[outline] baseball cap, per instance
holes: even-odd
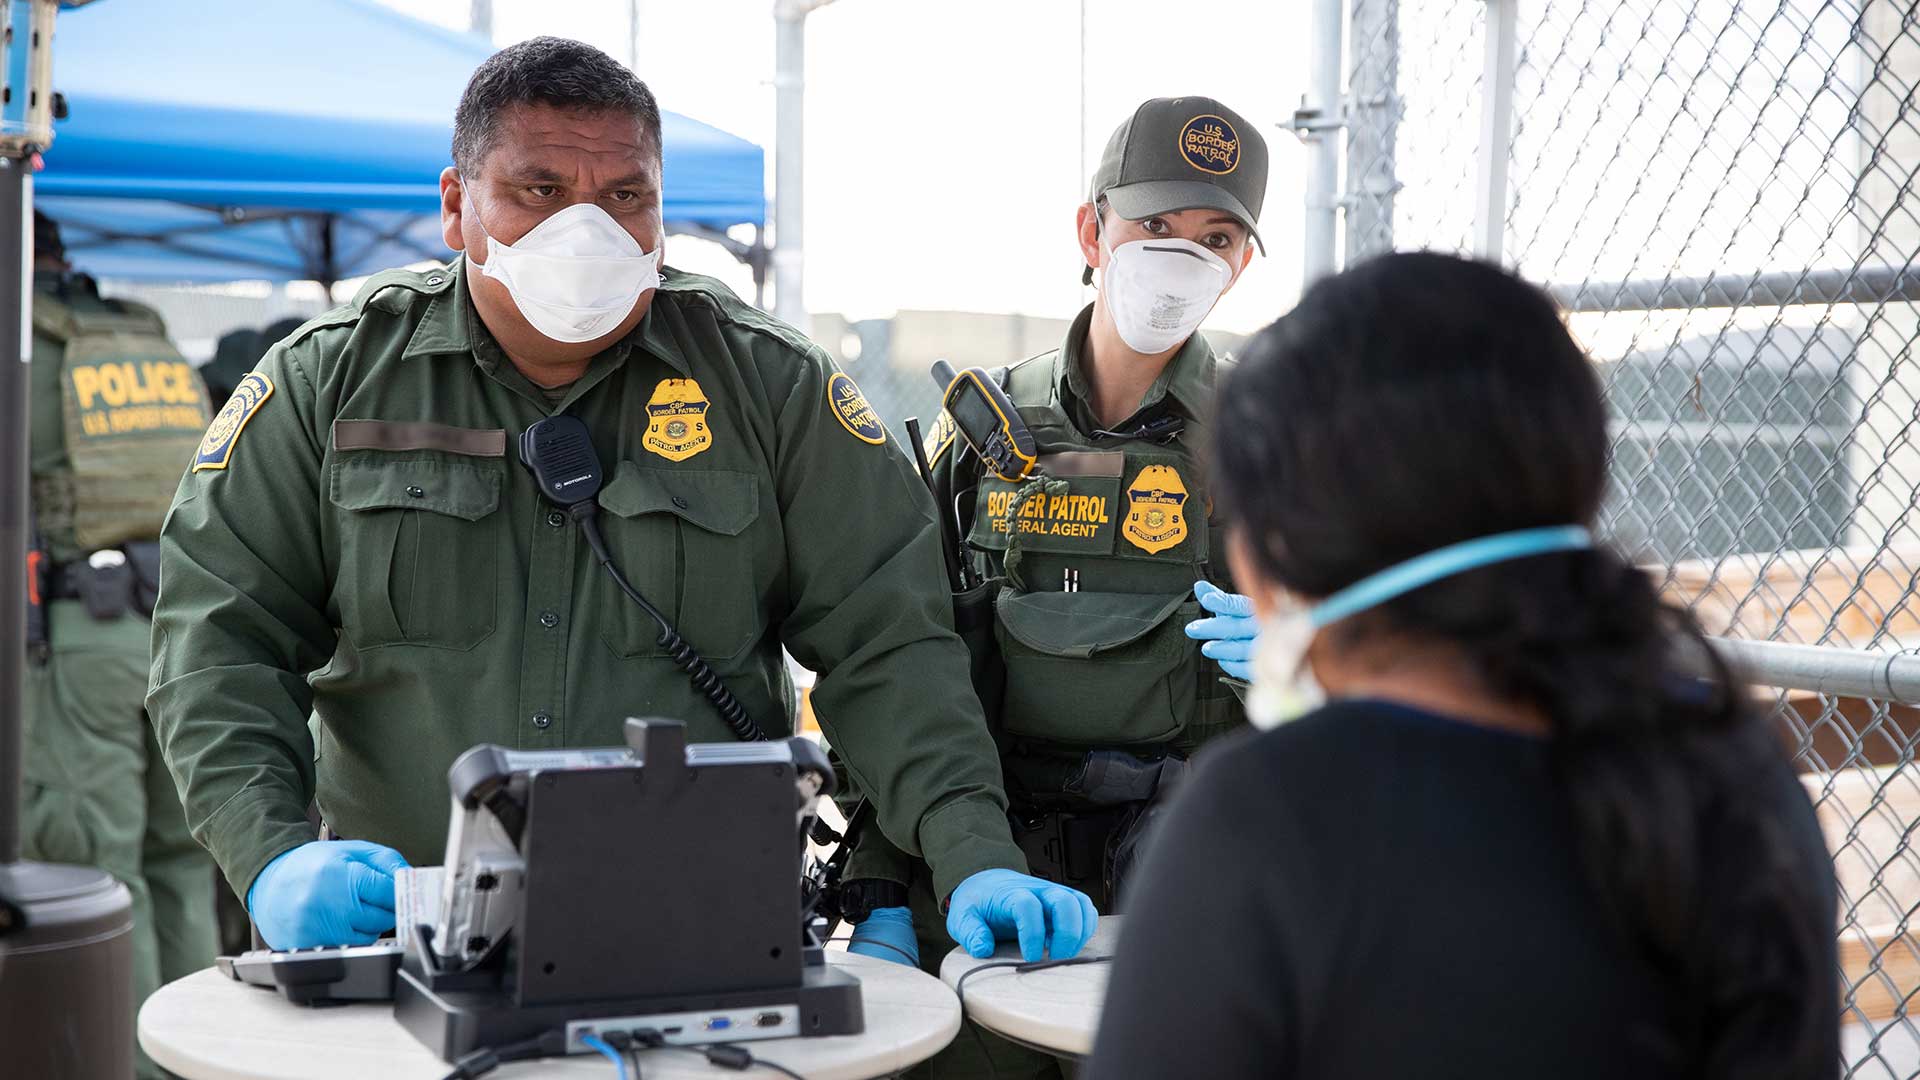
[[[1092,178],[1089,202],[1105,196],[1109,205],[1124,219],[1135,220],[1186,209],[1213,209],[1231,215],[1246,226],[1264,254],[1257,226],[1268,177],[1268,148],[1256,127],[1216,99],[1200,96],[1149,99],[1113,132]]]

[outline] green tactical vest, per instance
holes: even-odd
[[[41,349],[42,358],[57,358],[57,363],[35,363],[32,375],[34,421],[48,429],[35,432],[32,492],[36,520],[59,562],[102,548],[157,537],[176,489],[210,421],[209,399],[199,376],[168,339],[159,315],[142,306],[85,294],[65,298],[36,289],[32,314],[34,334],[59,346],[58,354]]]
[[[1088,439],[1055,403],[1054,367],[1040,357],[1010,370],[1006,388],[1035,439],[1039,456],[1034,474],[1016,484],[982,471],[967,539],[982,572],[1007,579],[995,602],[995,634],[1007,670],[1000,716],[1007,735],[1040,744],[1082,748],[1171,747],[1185,751],[1243,722],[1243,709],[1218,669],[1183,632],[1186,624],[1204,615],[1191,590],[1199,579],[1223,580],[1222,534],[1211,518],[1211,499],[1196,457],[1206,441],[1206,428],[1193,421],[1172,441]]]

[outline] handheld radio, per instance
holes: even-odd
[[[958,371],[945,359],[934,361],[930,374],[943,393],[942,404],[957,427],[958,434],[996,476],[1011,483],[1023,479],[1034,469],[1037,459],[1036,443],[1006,392],[982,368],[972,367]]]
[[[579,523],[595,556],[624,594],[638,605],[661,629],[656,642],[685,673],[698,691],[712,703],[732,732],[742,741],[765,741],[766,735],[716,675],[659,610],[626,578],[616,564],[599,526],[597,496],[604,482],[604,472],[584,422],[569,414],[559,414],[536,422],[522,433],[519,446],[522,463],[529,470],[543,496]]]

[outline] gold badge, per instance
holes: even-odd
[[[670,379],[659,382],[646,407],[650,419],[641,443],[648,451],[672,461],[682,461],[711,448],[712,432],[706,421],[710,403],[695,379]]]
[[[1167,465],[1150,465],[1143,468],[1128,486],[1129,509],[1122,525],[1122,532],[1131,544],[1149,553],[1158,553],[1181,543],[1188,535],[1184,505],[1190,495],[1176,471]]]

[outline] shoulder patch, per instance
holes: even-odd
[[[957,425],[948,411],[943,408],[938,415],[932,429],[924,438],[922,448],[924,454],[930,464],[938,461],[942,454],[952,445],[957,434]]]
[[[274,387],[269,377],[256,371],[246,375],[236,387],[231,397],[212,421],[199,445],[191,471],[226,469],[238,436],[254,414],[273,393]]]
[[[828,382],[829,405],[835,417],[846,430],[860,440],[875,445],[883,445],[886,440],[886,429],[853,379],[842,372],[834,372]]]

